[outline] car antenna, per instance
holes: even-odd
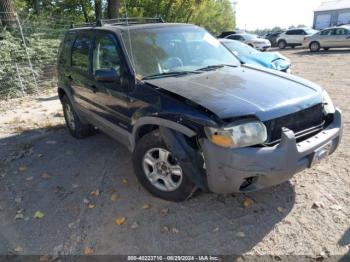
[[[130,57],[133,65],[134,71],[135,69],[135,75],[136,73],[136,69],[134,59],[132,46],[131,41],[130,31],[128,19],[127,4],[127,0],[124,0],[125,12],[126,24],[127,28],[128,36],[130,51]]]

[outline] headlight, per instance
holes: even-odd
[[[264,143],[267,139],[267,133],[265,125],[261,122],[256,120],[246,120],[244,121],[239,121],[227,127],[219,128],[206,127],[205,132],[210,141],[219,146],[229,148],[233,148],[246,147]]]
[[[326,91],[324,89],[323,94],[323,106],[325,114],[331,114],[335,113],[335,109],[332,101],[330,97]]]

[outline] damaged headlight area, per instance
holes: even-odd
[[[205,132],[209,140],[215,144],[222,147],[229,148],[235,148],[246,147],[255,145],[262,144],[267,140],[267,133],[265,125],[261,122],[256,120],[251,119],[249,120],[239,121],[232,124],[226,127],[218,128],[206,127]]]
[[[334,114],[335,112],[335,108],[331,99],[327,92],[324,89],[323,94],[323,107],[325,115],[330,114]]]

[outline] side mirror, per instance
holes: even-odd
[[[97,69],[95,73],[95,80],[99,82],[110,82],[108,83],[116,82],[120,80],[120,77],[117,71],[113,69]]]

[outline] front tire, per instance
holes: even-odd
[[[138,142],[133,153],[133,165],[135,173],[140,183],[152,194],[163,199],[173,201],[183,201],[189,198],[193,193],[195,189],[195,185],[191,182],[182,169],[180,164],[173,156],[162,139],[158,129],[142,137]]]
[[[318,42],[311,42],[309,47],[311,52],[316,52],[320,51],[321,46],[320,45]]]
[[[64,116],[67,128],[72,136],[79,139],[84,138],[93,134],[97,131],[95,129],[92,125],[88,124],[85,124],[80,120],[71,103],[67,96],[63,96],[62,100],[61,98],[61,104],[62,102]]]

